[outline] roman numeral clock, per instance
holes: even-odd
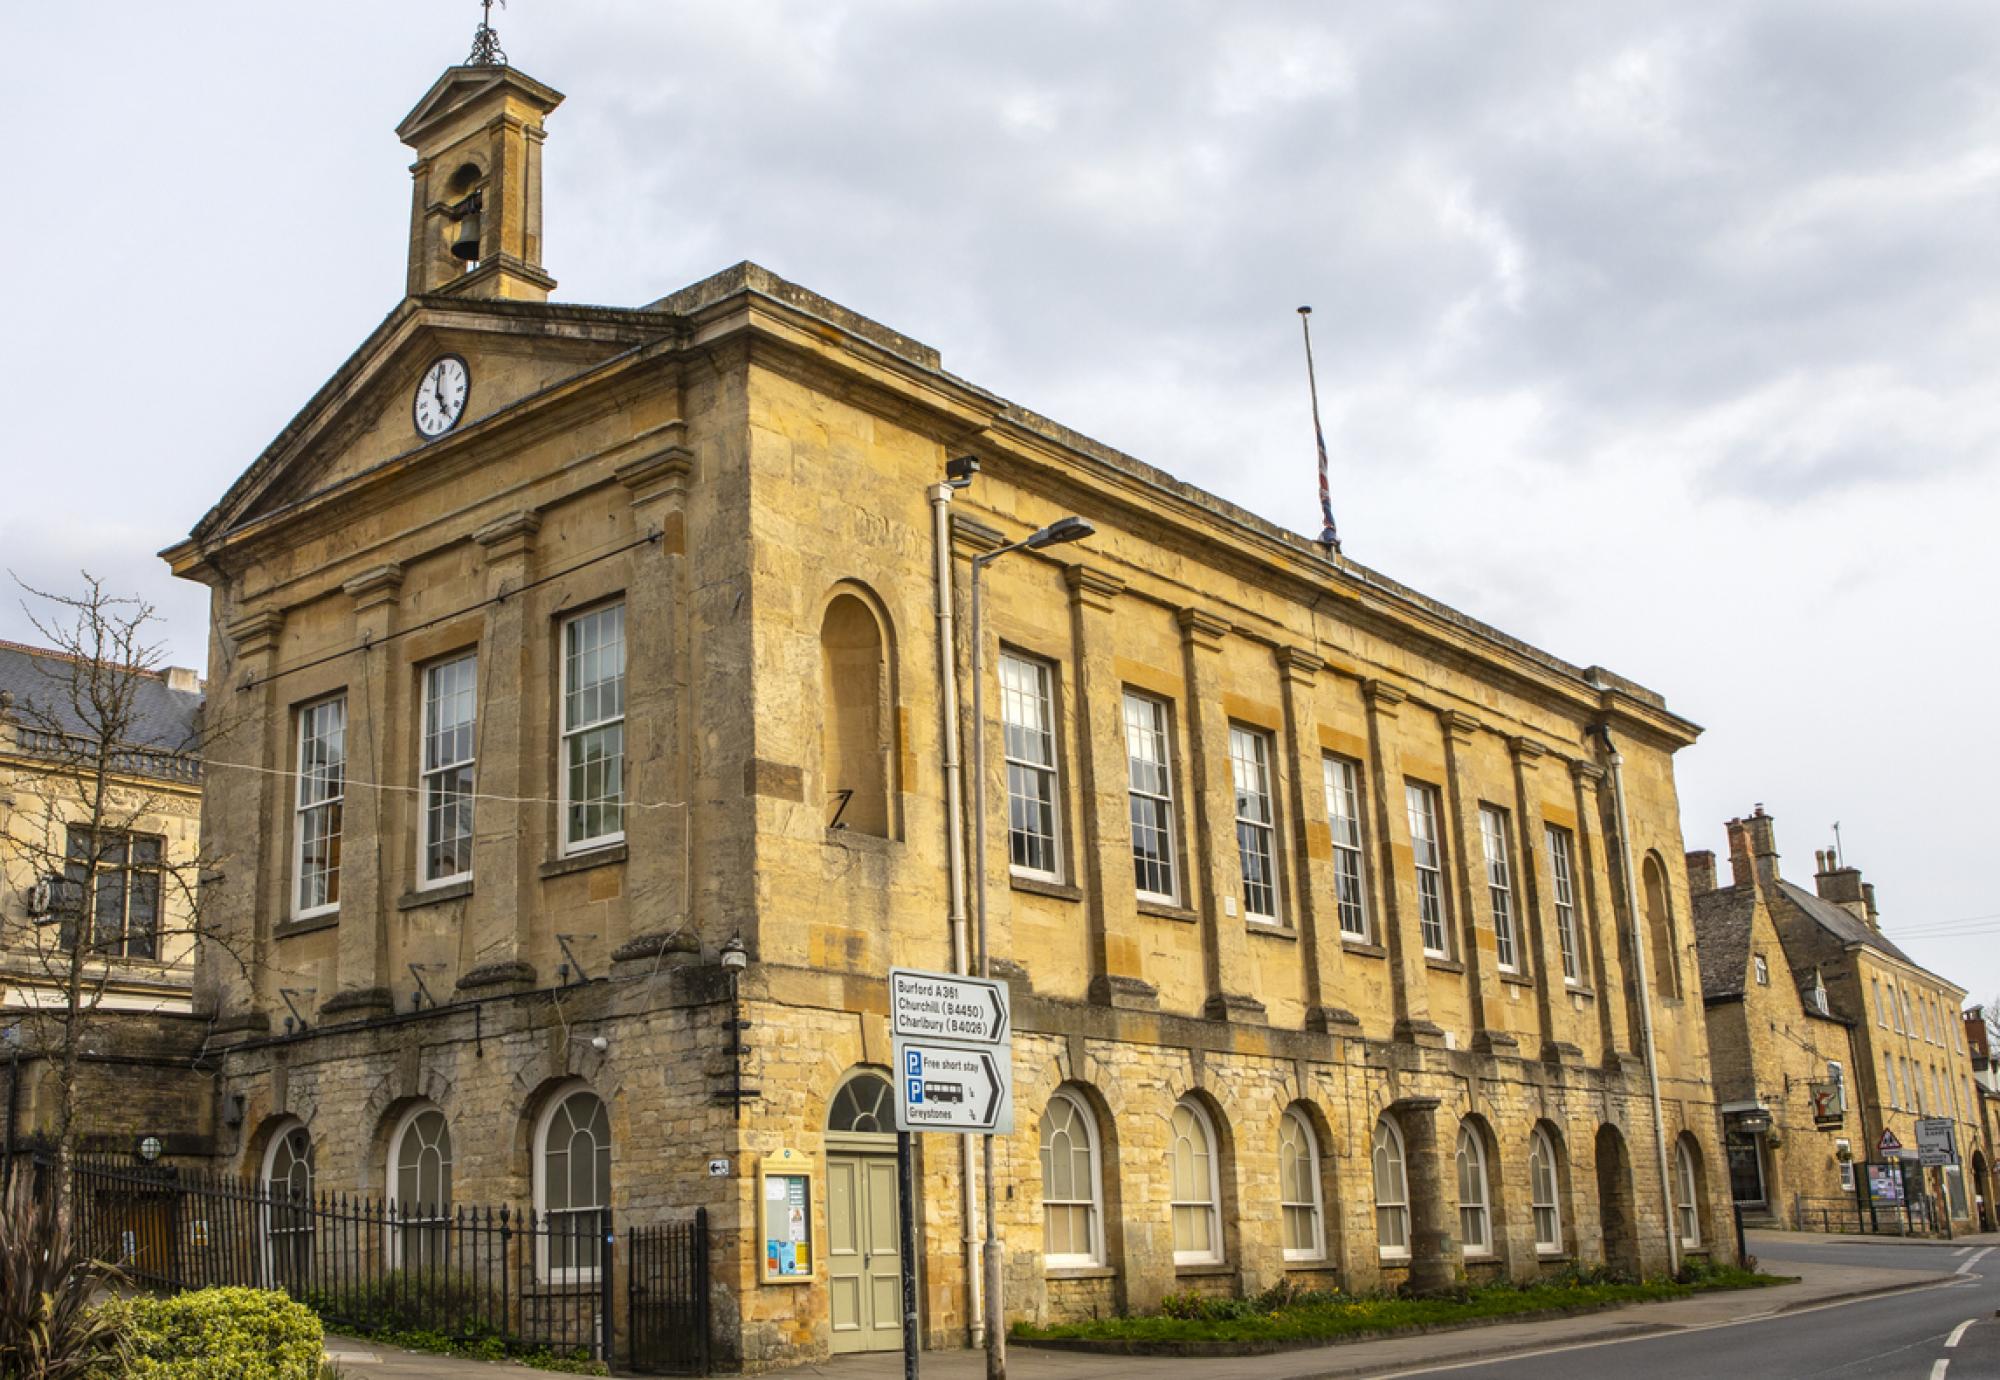
[[[437,359],[420,378],[413,400],[413,416],[416,429],[425,439],[434,439],[447,433],[455,427],[463,415],[469,395],[469,370],[464,360],[453,354]]]

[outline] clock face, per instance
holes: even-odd
[[[451,430],[462,417],[469,394],[469,373],[466,363],[458,356],[445,356],[438,359],[423,375],[418,384],[413,403],[413,414],[416,427],[425,438],[435,438]]]

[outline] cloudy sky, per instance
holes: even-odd
[[[1318,527],[1295,305],[1312,303],[1337,505],[1349,554],[1578,663],[1601,663],[1657,689],[1708,732],[1679,762],[1688,846],[1724,849],[1722,821],[1763,801],[1799,880],[1839,820],[1848,858],[1878,884],[1892,936],[1982,998],[2000,994],[1995,632],[2000,504],[2000,8],[1982,0],[1492,3],[1031,0],[518,0],[495,19],[514,63],[569,94],[549,125],[546,258],[565,300],[637,305],[746,257],[941,348],[948,368],[1303,532]],[[26,579],[63,587],[80,565],[157,602],[175,661],[204,663],[205,599],[167,579],[152,554],[181,535],[390,308],[403,287],[409,157],[391,130],[443,67],[462,58],[478,14],[473,0],[346,0],[340,4],[106,2],[5,6],[0,38],[16,86],[0,241],[10,300],[0,341],[0,561]],[[0,638],[33,637],[12,598],[0,603]]]

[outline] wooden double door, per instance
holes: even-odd
[[[828,1239],[826,1255],[832,1323],[831,1350],[837,1353],[897,1349],[901,1344],[900,1240],[896,1157],[892,1154],[829,1153],[826,1164]]]

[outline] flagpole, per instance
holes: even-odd
[[[1311,348],[1309,319],[1312,309],[1308,304],[1297,308],[1301,321],[1308,372],[1309,387],[1318,458],[1319,493],[1323,524],[1319,540],[1334,555],[1340,554],[1341,546],[1331,504],[1327,452],[1318,405],[1315,371]]]

